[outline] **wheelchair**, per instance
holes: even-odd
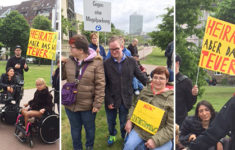
[[[48,144],[52,144],[56,142],[59,138],[59,119],[59,115],[55,113],[54,108],[54,106],[52,112],[50,112],[46,111],[40,118],[33,117],[34,119],[34,121],[30,121],[27,123],[26,130],[25,127],[25,122],[24,117],[20,112],[19,115],[17,117],[15,125],[16,126],[15,131],[15,136],[23,143],[28,143],[30,147],[33,147],[34,145],[33,138],[35,137],[39,137],[40,140],[44,143]],[[22,135],[21,137],[20,135],[20,131]],[[52,93],[50,92],[55,91],[53,90],[49,92]]]
[[[14,94],[12,94],[8,92],[4,91],[0,92],[0,105],[1,103],[0,112],[0,117],[1,121],[5,122],[9,124],[14,124],[17,117],[18,113],[20,109],[19,103],[20,105],[20,100],[22,99],[23,95],[23,88],[24,82],[25,81],[21,80],[15,85],[10,86],[15,90]]]

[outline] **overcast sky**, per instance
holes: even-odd
[[[126,32],[129,32],[129,16],[134,13],[136,12],[139,14],[143,15],[144,22],[143,23],[143,32],[152,32],[150,31],[156,30],[156,26],[161,23],[161,17],[155,17],[165,13],[167,13],[166,12],[165,8],[174,6],[174,0],[101,0],[104,1],[112,2],[111,7],[112,10],[111,15],[111,19],[114,24],[116,28],[123,30]],[[74,0],[75,2],[75,11],[80,14],[83,14],[83,0]]]
[[[143,27],[143,32],[150,32],[154,30],[156,30],[156,26],[161,23],[161,17],[155,17],[166,13],[166,12],[165,8],[174,6],[174,0],[102,0],[105,1],[112,2],[111,6],[112,11],[111,15],[112,17],[111,19],[114,24],[116,28],[126,31],[124,32],[129,32],[129,16],[134,13],[136,12],[139,14],[143,15],[144,20]],[[25,0],[0,0],[0,6],[7,6],[19,4],[23,1],[27,1]],[[75,11],[80,14],[83,14],[83,0],[74,0],[75,2]]]
[[[28,1],[26,0],[0,0],[0,6],[6,6],[17,5],[24,1]]]

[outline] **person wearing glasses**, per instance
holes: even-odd
[[[171,150],[173,145],[172,141],[174,134],[174,91],[170,89],[166,86],[169,79],[169,73],[166,67],[162,66],[158,66],[157,68],[153,70],[153,75],[151,83],[145,87],[132,105],[129,111],[128,118],[127,122],[125,126],[125,130],[129,133],[126,139],[125,145],[123,150],[132,150],[139,149],[143,150],[147,149],[156,150]],[[152,134],[144,130],[130,121],[138,100],[141,100],[157,107],[165,111],[159,127],[157,133]]]
[[[104,63],[105,75],[106,80],[105,97],[105,107],[107,118],[109,134],[108,143],[109,146],[113,144],[116,140],[117,129],[115,129],[117,113],[119,113],[120,129],[122,138],[124,139],[126,132],[124,128],[126,123],[128,111],[132,103],[133,93],[132,81],[134,76],[143,84],[146,85],[147,81],[147,77],[142,73],[133,57],[127,57],[123,52],[123,47],[122,40],[117,36],[112,36],[109,41],[109,49],[111,53],[111,58],[107,59]]]

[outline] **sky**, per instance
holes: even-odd
[[[161,24],[162,18],[156,16],[159,16],[166,13],[166,12],[165,8],[174,6],[174,0],[101,0],[104,1],[112,2],[111,7],[112,10],[111,15],[111,19],[115,26],[117,28],[126,32],[129,32],[129,16],[134,13],[136,12],[138,14],[143,15],[144,22],[143,25],[143,32],[150,32],[158,29],[156,28],[158,24]],[[7,6],[19,4],[24,1],[27,1],[25,0],[0,0],[0,6]],[[83,14],[83,0],[74,0],[75,2],[75,11],[80,14]]]
[[[17,5],[24,1],[28,1],[26,0],[0,0],[0,6],[6,6]]]
[[[101,0],[104,1],[111,2],[111,17],[112,23],[114,23],[115,27],[128,33],[129,31],[129,16],[134,13],[137,12],[137,14],[143,15],[143,20],[144,18],[143,25],[143,32],[150,32],[158,29],[156,28],[158,24],[161,24],[162,18],[156,16],[159,16],[166,13],[167,12],[165,8],[174,6],[174,0]],[[80,14],[83,14],[83,0],[74,0],[75,2],[75,11]]]

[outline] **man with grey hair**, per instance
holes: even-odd
[[[116,140],[117,129],[115,129],[117,113],[119,113],[120,129],[122,138],[124,139],[126,132],[124,128],[126,123],[128,111],[132,103],[133,92],[132,81],[134,75],[141,82],[146,86],[147,80],[146,75],[142,73],[137,64],[134,58],[126,56],[123,52],[123,47],[122,40],[117,36],[112,36],[109,41],[109,46],[111,57],[104,62],[105,76],[106,80],[105,97],[105,107],[108,125],[109,134],[110,134],[108,141],[108,145],[112,145]]]
[[[128,47],[127,49],[130,50],[132,56],[136,55],[137,53],[138,55],[138,51],[137,47],[138,43],[138,39],[134,38],[132,42]]]

